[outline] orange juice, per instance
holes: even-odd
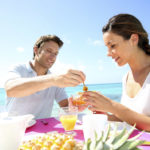
[[[63,115],[65,116],[61,116],[60,119],[61,122],[63,126],[66,131],[71,130],[73,130],[76,123],[77,117],[76,115]]]

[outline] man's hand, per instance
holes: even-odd
[[[84,80],[85,82],[85,78],[86,78],[84,73],[83,72],[78,70],[74,70],[70,69],[69,71],[68,69],[68,72],[64,74],[58,76],[54,76],[54,85],[58,86],[59,87],[73,87],[79,85],[81,82],[82,84]]]

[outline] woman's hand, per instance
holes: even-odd
[[[112,100],[111,100],[98,92],[96,92],[88,91],[83,94],[83,95],[85,98],[85,100],[89,106],[89,110],[94,111],[92,112],[99,111],[100,111],[104,113],[107,112],[111,112],[112,106]]]
[[[97,111],[93,111],[93,114],[103,114],[107,115],[107,112]]]
[[[78,111],[81,112],[85,110],[88,106],[89,105],[86,104],[82,105],[75,106],[78,107]],[[72,100],[73,102],[73,97],[71,97],[68,99],[69,107],[70,107],[74,106]]]

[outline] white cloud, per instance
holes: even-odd
[[[90,45],[99,46],[104,46],[104,42],[101,40],[93,40],[90,38],[88,38],[88,42]]]
[[[103,41],[99,40],[95,40],[94,42],[93,40],[93,44],[99,46],[104,46],[104,45]]]
[[[19,47],[18,46],[17,51],[21,53],[22,52],[24,52],[24,48],[23,47]]]

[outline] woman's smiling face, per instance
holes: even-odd
[[[131,48],[130,38],[129,40],[125,40],[123,37],[116,34],[112,32],[106,32],[103,34],[103,38],[104,42],[108,49],[108,51],[107,55],[111,57],[113,57],[111,58],[115,60],[114,61],[119,65],[117,66],[122,66],[126,64],[126,62],[127,64],[130,57],[132,51]]]

